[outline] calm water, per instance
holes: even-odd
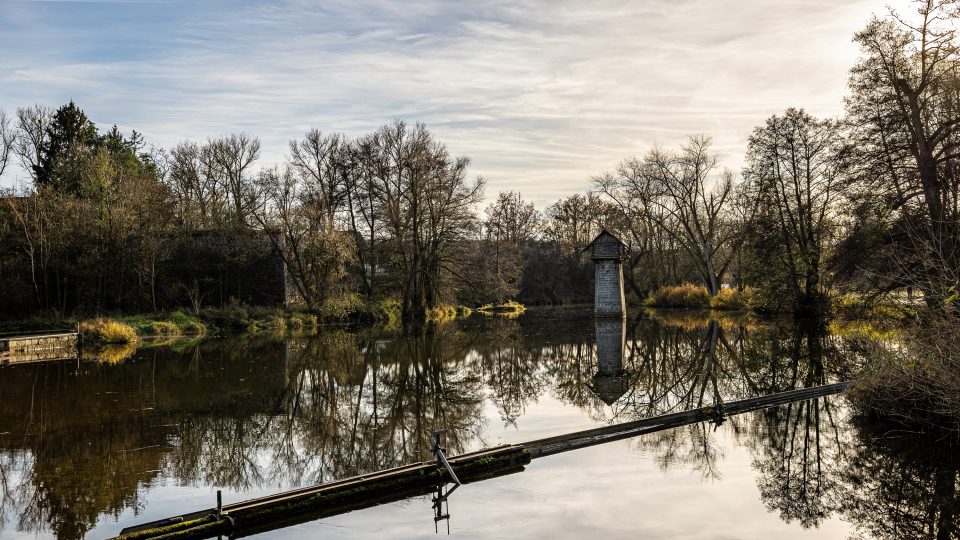
[[[757,395],[844,380],[861,361],[858,342],[792,324],[670,316],[598,325],[585,312],[533,311],[517,320],[474,317],[412,337],[384,331],[326,331],[318,336],[214,340],[171,347],[143,348],[124,361],[124,351],[111,351],[86,361],[0,367],[0,538],[100,538],[115,535],[125,526],[212,506],[219,488],[226,503],[428,458],[432,428],[450,428],[449,448],[456,453]],[[889,434],[854,417],[843,397],[831,397],[734,417],[721,426],[700,424],[535,460],[522,472],[461,487],[449,500],[449,519],[435,523],[430,497],[421,497],[290,527],[262,535],[277,538],[334,538],[435,537],[437,533],[473,538],[549,537],[554,538],[952,538],[960,520],[959,457],[949,448]]]

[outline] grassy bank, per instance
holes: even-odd
[[[169,341],[174,339],[246,333],[313,330],[325,324],[374,324],[386,327],[398,327],[401,321],[401,306],[399,301],[391,299],[370,303],[342,299],[328,304],[318,313],[297,309],[249,306],[238,303],[232,303],[220,308],[205,308],[195,315],[179,310],[165,313],[147,314],[124,314],[91,318],[56,317],[9,321],[0,326],[0,331],[12,333],[42,330],[59,330],[79,328],[83,341],[89,344],[131,344],[141,341]],[[432,322],[442,322],[471,315],[470,307],[441,305],[428,311],[425,318]]]
[[[148,337],[168,337],[204,335],[208,334],[208,326],[197,317],[185,313],[181,311],[175,311],[163,316],[138,315],[119,317],[118,321],[131,327],[139,336]]]
[[[825,320],[836,321],[837,333],[858,333],[875,337],[882,335],[886,338],[893,337],[896,330],[918,320],[917,306],[893,297],[873,298],[849,293],[830,297],[830,308],[823,316]],[[768,301],[749,287],[742,289],[723,289],[715,296],[711,297],[704,286],[687,283],[681,285],[661,287],[644,299],[643,306],[651,308],[702,310],[750,311],[771,315],[791,313],[768,310]]]
[[[187,315],[179,310],[166,315],[136,315],[113,318],[103,317],[81,320],[77,325],[83,342],[87,344],[112,345],[126,345],[135,344],[143,339],[157,338],[202,337],[208,333],[208,325],[195,316]]]

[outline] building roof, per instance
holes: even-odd
[[[593,247],[593,245],[604,239],[608,238],[613,240],[617,243],[622,247],[625,248],[626,244],[616,235],[607,230],[608,229],[603,228],[595,238],[585,247],[580,252],[585,252]]]
[[[627,245],[616,235],[606,229],[601,229],[599,234],[584,248],[579,253],[584,253],[593,248],[594,245],[599,244],[611,244],[615,243],[617,246],[617,252],[621,254],[627,249]]]

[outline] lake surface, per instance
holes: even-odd
[[[430,458],[431,430],[448,427],[452,454],[753,396],[845,380],[862,362],[861,341],[785,322],[670,314],[597,324],[587,311],[533,310],[516,320],[475,316],[410,336],[384,330],[323,330],[319,335],[229,338],[95,354],[78,361],[0,367],[0,538],[105,538],[130,525],[214,506],[216,490],[222,489],[226,503]],[[521,472],[462,486],[442,510],[451,517],[435,521],[431,497],[424,496],[260,534],[273,538],[428,538],[448,534],[468,538],[954,538],[960,521],[959,452],[945,444],[924,442],[906,434],[891,433],[856,416],[841,395],[731,417],[721,425],[697,424],[535,460]]]

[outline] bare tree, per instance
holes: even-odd
[[[258,198],[258,194],[249,192],[249,187],[258,185],[250,180],[250,170],[253,164],[260,156],[260,139],[241,133],[208,141],[208,146],[213,167],[215,166],[231,209],[233,224],[241,225],[246,223],[253,206]]]
[[[312,204],[316,206],[321,216],[332,224],[336,214],[343,209],[348,197],[348,175],[352,165],[349,142],[343,134],[336,133],[324,136],[318,129],[310,129],[301,140],[292,140],[289,144],[291,167],[303,178]]]
[[[836,230],[836,213],[845,166],[845,148],[840,142],[840,136],[836,122],[816,119],[801,109],[790,108],[781,116],[774,115],[762,126],[755,129],[749,141],[745,174],[763,218],[762,223],[767,230],[758,232],[758,238],[763,238],[757,250],[778,260],[768,260],[761,271],[767,275],[757,280],[762,283],[778,282],[771,284],[776,288],[787,288],[794,304],[793,309],[821,313],[826,307],[825,273],[824,261]]]
[[[189,229],[204,228],[221,225],[227,213],[227,195],[222,185],[219,167],[216,162],[210,145],[203,145],[193,142],[186,141],[178,144],[170,150],[166,167],[168,172],[166,177],[176,200],[181,225]]]
[[[517,245],[532,240],[538,235],[542,222],[542,217],[533,204],[523,201],[519,192],[508,191],[499,193],[496,201],[490,204],[486,210],[487,219],[486,226],[489,234],[499,241],[506,241]]]
[[[591,178],[596,193],[610,203],[611,207],[604,225],[607,229],[616,231],[627,245],[626,256],[624,262],[624,278],[629,289],[640,299],[645,298],[650,290],[675,280],[677,272],[673,254],[675,247],[671,237],[665,233],[651,217],[645,199],[637,196],[635,191],[624,189],[620,177],[612,173],[605,173]]]
[[[475,261],[472,265],[479,275],[477,281],[482,289],[477,296],[483,303],[492,302],[501,303],[517,297],[526,264],[525,253],[527,246],[538,234],[541,227],[542,218],[532,203],[524,202],[518,192],[509,191],[499,193],[497,200],[489,205],[486,211],[487,218],[483,225],[483,236],[480,241],[481,251],[474,253]]]
[[[573,195],[559,200],[551,205],[546,210],[546,219],[543,234],[545,238],[558,244],[570,253],[576,255],[596,236],[604,225],[610,212],[607,203],[595,194],[591,193]]]
[[[54,112],[52,108],[38,104],[32,106],[17,109],[18,130],[15,151],[23,168],[27,171],[36,179],[36,168],[40,166],[41,157],[48,130],[52,121]]]
[[[4,173],[6,168],[16,140],[16,134],[11,125],[10,119],[2,109],[0,109],[0,176]]]
[[[300,298],[310,311],[317,311],[323,308],[325,302],[337,293],[342,292],[351,250],[346,234],[335,230],[322,213],[322,208],[312,203],[313,194],[299,175],[291,167],[281,169],[267,169],[258,176],[258,191],[264,194],[264,199],[252,214],[283,258],[288,270],[288,275]]]
[[[376,139],[383,157],[376,187],[394,266],[401,284],[403,317],[408,320],[423,319],[427,309],[437,305],[445,293],[444,287],[449,281],[445,276],[461,274],[457,262],[465,241],[477,226],[474,206],[482,196],[484,181],[479,178],[472,182],[467,181],[466,170],[469,160],[464,157],[452,158],[442,144],[436,141],[422,123],[411,128],[399,121],[379,129]]]
[[[383,230],[382,208],[378,186],[388,174],[384,148],[379,142],[378,132],[358,138],[349,147],[351,167],[346,177],[346,204],[349,226],[356,236],[356,258],[359,265],[361,282],[368,298],[373,298],[376,291],[376,285],[380,271],[380,260],[377,240],[382,236]]]
[[[711,139],[703,136],[692,137],[678,152],[671,152],[658,147],[653,148],[643,159],[631,158],[620,163],[614,174],[600,180],[601,187],[632,214],[642,215],[673,239],[688,256],[697,269],[711,295],[716,295],[720,288],[721,279],[731,263],[734,245],[741,240],[737,230],[726,225],[729,218],[726,205],[733,189],[733,176],[728,170],[718,175],[718,157],[710,151]]]

